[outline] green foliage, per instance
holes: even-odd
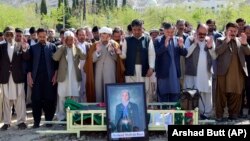
[[[46,28],[53,28],[55,29],[57,24],[63,24],[63,10],[64,6],[62,4],[59,8],[55,8],[51,9],[50,14],[47,15],[43,15],[42,17],[41,26],[45,27]]]
[[[103,0],[96,0],[97,11],[99,12],[103,7]]]
[[[60,7],[63,2],[63,0],[58,0],[58,7]]]
[[[35,13],[38,14],[39,12],[39,7],[37,3],[35,5]]]
[[[92,1],[92,5],[96,4],[94,5],[96,5],[97,9],[97,13],[101,11],[100,10],[108,11],[114,9],[112,8],[117,7],[117,2],[119,1],[115,0],[96,0],[96,3],[93,2],[95,1]]]
[[[72,9],[75,9],[77,7],[76,0],[73,0],[72,3]]]
[[[67,7],[69,6],[68,0],[64,0],[64,6]]]
[[[102,6],[105,11],[106,11],[107,5],[107,0],[102,0],[102,5],[104,6]]]
[[[80,14],[79,10],[80,12],[79,1],[77,0],[73,0],[72,3],[73,1],[72,6],[71,15],[76,16],[78,16]]]
[[[27,5],[24,7],[20,7],[18,8],[6,5],[0,4],[0,31],[4,31],[3,30],[6,26],[10,26],[22,28],[31,28],[29,27],[33,26],[37,27],[40,26],[40,13],[38,14],[36,14],[35,9],[35,4],[33,5]],[[28,16],[27,14],[28,12]]]
[[[190,9],[184,6],[170,7],[163,8],[157,7],[150,7],[143,12],[139,12],[134,10],[130,7],[125,6],[121,8],[111,8],[107,7],[106,11],[103,7],[103,2],[107,0],[95,0],[96,3],[92,3],[86,5],[86,20],[83,20],[82,8],[83,8],[82,4],[77,0],[73,0],[78,10],[73,9],[71,15],[70,8],[63,5],[63,0],[58,0],[61,2],[61,6],[57,8],[51,8],[47,14],[42,16],[36,13],[37,9],[37,5],[30,5],[23,7],[12,7],[4,4],[0,4],[0,27],[1,31],[5,26],[11,25],[15,27],[19,27],[24,28],[34,26],[36,27],[41,26],[51,28],[55,28],[58,23],[62,25],[63,21],[63,9],[65,9],[66,27],[75,27],[92,26],[96,25],[101,26],[107,26],[112,27],[119,26],[125,29],[128,24],[134,19],[138,18],[144,20],[146,30],[149,30],[153,28],[160,28],[161,23],[164,21],[168,21],[175,24],[178,19],[184,19],[192,24],[195,29],[198,22],[205,23],[207,19],[215,19],[218,29],[222,30],[225,24],[230,21],[235,22],[236,19],[240,17],[245,19],[248,23],[250,21],[250,17],[249,13],[250,9],[249,5],[241,5],[240,10],[232,4],[217,11],[211,9],[207,9],[197,8]],[[116,0],[108,0],[108,6],[112,6],[114,7],[117,2]],[[98,8],[96,12],[92,12],[96,10],[91,10],[91,8],[95,6]],[[67,0],[65,0],[65,4],[67,4]],[[29,14],[27,17],[27,12]]]
[[[58,7],[59,10],[56,11],[62,14],[59,14],[59,17],[53,17],[52,15],[53,20],[52,21],[56,21],[57,20],[58,22],[57,27],[58,25],[60,26],[56,28],[61,29],[63,24],[63,16],[65,16],[65,27],[68,28],[70,27],[69,21],[68,21],[72,15],[72,12],[74,15],[76,11],[77,12],[74,8],[73,12],[72,10],[69,6],[68,4],[68,0],[59,0]],[[74,6],[77,7],[79,3],[78,0],[77,1],[75,0],[73,2],[73,8]],[[51,21],[51,20],[47,21],[46,23],[50,23],[49,21]],[[47,24],[50,25],[52,24]],[[57,13],[56,15],[58,15]]]
[[[122,3],[123,8],[125,5],[126,7],[127,1],[127,0],[123,0]]]
[[[115,0],[115,2],[114,6],[117,7],[118,5],[118,0]]]
[[[76,5],[79,6],[79,0],[74,0],[76,1]]]
[[[68,24],[69,22],[70,27],[79,28],[81,25],[78,19],[77,18],[72,16],[72,18],[71,16],[68,20]]]
[[[128,7],[123,7],[125,8],[121,8],[110,10],[111,11],[100,10],[98,14],[89,14],[87,17],[86,22],[85,20],[82,26],[88,25],[89,26],[95,26],[93,25],[103,26],[116,27],[114,26],[126,27],[132,20],[136,18],[140,18],[141,16],[141,14]]]
[[[47,13],[47,9],[46,0],[42,0],[41,3],[40,7],[40,11],[41,15],[46,15]]]
[[[94,7],[95,3],[95,1],[93,0],[92,3],[92,7]]]
[[[114,5],[114,0],[109,0],[109,5],[110,9],[113,9]]]

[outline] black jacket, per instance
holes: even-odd
[[[9,78],[11,73],[13,78],[13,79],[15,83],[23,83],[25,79],[25,74],[23,66],[24,60],[24,54],[26,54],[26,53],[22,51],[21,47],[14,46],[16,47],[14,49],[12,61],[10,61],[8,54],[8,44],[6,43],[0,45],[0,82],[1,84],[5,84],[9,82]]]

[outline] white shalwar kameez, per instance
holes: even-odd
[[[57,112],[57,119],[60,120],[64,120],[66,116],[64,105],[65,101],[67,97],[70,97],[76,100],[78,100],[79,96],[81,82],[77,81],[75,67],[74,69],[73,53],[72,48],[67,48],[67,54],[66,59],[68,63],[68,73],[67,71],[66,77],[64,82],[58,82],[58,95]]]
[[[11,124],[12,106],[15,105],[15,108],[17,116],[17,124],[24,123],[26,120],[26,111],[25,96],[24,87],[24,83],[20,83],[16,84],[13,79],[12,75],[10,72],[9,81],[9,82],[5,84],[2,84],[3,102],[3,120],[4,124]],[[13,57],[15,45],[12,45],[8,43],[8,50],[7,50],[10,61],[11,63]],[[21,69],[20,71],[22,71]]]

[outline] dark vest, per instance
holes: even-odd
[[[25,74],[23,66],[23,61],[24,63],[23,57],[23,53],[22,51],[17,49],[16,47],[14,50],[13,57],[11,63],[8,54],[8,48],[7,43],[3,43],[5,44],[0,45],[0,83],[2,84],[6,84],[9,82],[9,78],[10,74],[12,74],[13,80],[16,83],[23,83],[25,79]]]
[[[30,57],[29,62],[28,68],[29,72],[32,72],[32,75],[33,81],[36,81],[36,78],[39,72],[38,68],[39,68],[40,61],[41,57],[42,45],[41,43],[38,43],[30,47],[29,52]],[[55,72],[58,68],[58,62],[53,60],[52,57],[52,56],[56,51],[56,46],[54,44],[47,42],[45,48],[44,46],[44,51],[45,63],[43,62],[41,63],[46,64],[46,68],[48,75],[49,80],[52,80],[52,78]]]
[[[200,48],[198,44],[197,45],[194,50],[192,54],[187,58],[186,57],[185,64],[185,74],[187,75],[196,76],[197,74],[197,69],[198,63],[200,52]],[[210,72],[212,65],[212,58],[209,52],[207,47],[205,47],[205,51],[207,52],[207,68],[208,72]],[[190,45],[194,44],[193,43],[193,41],[190,41]]]
[[[44,77],[48,77],[47,66],[46,62],[45,53],[44,49],[46,45],[42,45],[40,53],[40,57],[39,62],[37,73],[38,77],[40,75],[46,76]]]
[[[136,57],[137,53],[137,49],[139,46],[140,56],[140,60],[142,67],[142,76],[145,77],[149,68],[148,53],[148,49],[149,47],[150,37],[145,35],[139,39],[136,38],[132,36],[133,37],[128,37],[126,38],[127,46],[127,50],[125,62],[125,76],[134,76],[135,71]]]

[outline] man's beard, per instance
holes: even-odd
[[[178,30],[178,34],[183,34],[184,32],[184,28],[183,30],[182,28]]]
[[[66,44],[67,47],[72,48],[73,46],[73,44]]]
[[[206,40],[206,37],[202,37],[202,39],[200,36],[199,41],[202,42]]]
[[[118,43],[120,43],[120,40],[114,40]]]
[[[38,41],[42,44],[46,44],[46,41],[42,40]]]
[[[94,38],[97,42],[99,39],[99,37],[94,37]]]
[[[213,32],[215,30],[213,28],[209,28],[208,31],[209,32]]]
[[[236,35],[231,35],[231,38],[234,39],[235,39]]]
[[[14,39],[10,39],[12,40],[8,40],[6,41],[10,44],[13,44],[14,43]]]
[[[79,39],[80,44],[81,43],[84,43],[85,39]]]
[[[104,45],[109,43],[109,39],[103,39],[105,40],[101,39],[101,43]]]

